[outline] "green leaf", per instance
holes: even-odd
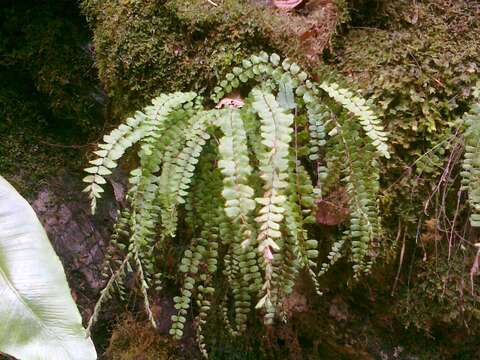
[[[280,56],[278,54],[274,53],[273,52],[270,56],[270,60],[273,65],[278,66],[278,65],[280,62]]]
[[[0,347],[0,351],[22,359],[76,359],[83,360],[96,359],[96,352],[91,339],[86,337],[86,332],[82,326],[80,315],[72,298],[61,263],[54,251],[43,228],[30,205],[25,201],[7,181],[0,176]]]

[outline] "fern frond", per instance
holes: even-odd
[[[349,197],[350,217],[350,222],[349,237],[351,238],[353,266],[356,278],[362,273],[368,273],[370,269],[370,263],[366,261],[370,248],[379,232],[379,221],[378,206],[376,198],[379,188],[379,167],[375,158],[369,149],[370,143],[364,144],[363,140],[358,133],[357,124],[352,121],[345,121],[339,129],[339,133],[346,157],[346,162],[344,168],[344,176],[342,180],[345,184],[346,190]]]
[[[386,158],[390,158],[390,154],[388,150],[387,139],[387,135],[383,128],[380,120],[370,108],[364,99],[356,95],[348,89],[341,88],[337,85],[339,84],[323,82],[318,86],[337,102],[359,119],[359,121],[368,137],[371,139],[372,143],[380,154]]]
[[[252,240],[252,230],[248,220],[250,215],[251,211],[255,209],[256,204],[253,199],[254,191],[248,184],[248,176],[253,172],[249,162],[248,149],[246,144],[247,138],[242,119],[237,109],[230,109],[225,111],[223,115],[218,118],[219,125],[224,135],[221,139],[218,147],[220,158],[218,165],[224,177],[224,187],[222,194],[225,200],[225,213],[234,222],[239,223],[241,232],[243,237],[242,245],[245,249],[249,246]]]
[[[323,156],[322,150],[326,143],[326,123],[332,119],[330,119],[331,115],[329,110],[324,106],[322,106],[317,103],[307,103],[307,107],[309,139],[309,159],[315,163],[315,170],[317,179],[316,190],[317,195],[321,197],[324,195],[322,189],[322,182],[328,177],[328,171],[326,166],[322,164],[321,160]]]
[[[104,262],[102,268],[102,277],[107,280],[112,274],[108,271],[114,267],[114,262],[112,257],[115,251],[119,251],[122,254],[126,247],[121,241],[121,237],[128,239],[129,233],[129,226],[128,219],[129,213],[127,209],[117,211],[117,215],[109,245],[104,258]]]
[[[196,318],[196,337],[197,343],[204,357],[208,358],[208,354],[204,340],[203,328],[205,324],[211,308],[211,302],[215,290],[211,283],[213,277],[217,270],[218,256],[218,227],[212,224],[213,225],[203,230],[202,237],[208,239],[207,252],[205,257],[207,272],[200,276],[202,283],[197,286],[197,302],[198,314]]]
[[[480,227],[480,103],[474,103],[469,112],[465,114],[462,120],[465,128],[464,136],[465,140],[465,152],[462,166],[463,170],[461,173],[462,179],[462,190],[466,190],[468,193],[468,202],[471,209],[470,222],[472,227]]]
[[[256,219],[260,226],[258,237],[258,249],[263,255],[265,275],[263,290],[265,294],[257,304],[257,308],[266,307],[265,323],[272,323],[274,314],[274,305],[271,298],[271,284],[273,272],[273,252],[281,249],[275,241],[281,237],[280,225],[283,221],[285,209],[281,206],[286,200],[284,189],[289,185],[286,181],[287,177],[289,149],[292,131],[293,115],[287,113],[277,103],[273,95],[254,89],[252,93],[255,99],[252,106],[260,116],[262,141],[265,150],[258,155],[260,175],[264,183],[263,188],[264,192],[263,197],[255,199],[262,206],[259,211],[259,215]]]
[[[97,320],[102,306],[107,300],[111,298],[111,294],[113,289],[114,289],[114,285],[117,281],[122,282],[126,274],[127,270],[130,265],[131,258],[131,254],[128,254],[121,263],[119,267],[112,275],[104,288],[100,292],[100,296],[96,303],[94,307],[93,313],[90,318],[88,322],[87,329],[87,335],[91,334],[91,329]]]
[[[323,262],[320,268],[320,270],[318,274],[319,277],[325,274],[342,256],[343,255],[341,251],[343,247],[345,242],[345,238],[341,238],[341,239],[335,242],[334,242],[328,255],[327,254],[328,262]],[[347,232],[347,235],[349,235],[349,232]]]
[[[130,243],[136,243],[136,249],[139,262],[138,264],[142,264],[146,276],[142,276],[151,286],[154,279],[156,291],[161,289],[161,273],[155,271],[153,253],[154,247],[159,245],[156,241],[156,228],[160,220],[160,214],[163,209],[159,206],[160,188],[160,176],[156,175],[159,171],[162,162],[167,158],[161,155],[176,142],[172,139],[179,139],[181,144],[184,138],[181,131],[184,127],[188,113],[180,113],[176,112],[171,115],[169,122],[173,121],[177,122],[165,129],[161,136],[152,138],[155,140],[143,144],[139,152],[140,162],[140,167],[131,172],[130,181],[131,186],[128,195],[131,209],[130,212],[130,224],[137,224],[131,227],[133,231],[130,237]]]
[[[206,111],[199,113],[190,119],[190,123],[184,131],[185,139],[176,142],[176,148],[169,152],[171,158],[165,162],[162,173],[161,178],[160,196],[162,200],[162,219],[166,234],[174,238],[177,225],[177,205],[185,203],[185,197],[188,193],[194,172],[197,163],[203,147],[207,142],[211,136],[207,133],[207,128],[211,119],[211,112]],[[182,149],[178,152],[179,147]]]
[[[249,288],[258,284],[260,277],[259,269],[254,249],[251,245],[254,238],[253,228],[250,222],[250,215],[257,205],[253,199],[254,191],[248,184],[248,176],[253,172],[249,162],[247,143],[247,137],[242,118],[238,110],[234,109],[228,109],[219,116],[217,122],[223,134],[218,147],[220,158],[218,165],[222,172],[224,185],[222,195],[225,200],[225,214],[236,225],[232,240],[232,249],[235,255],[235,265],[232,270],[233,281],[238,291],[234,294],[235,302],[235,319],[238,333],[243,332],[246,326],[246,314],[249,310],[251,298]]]
[[[134,259],[138,272],[140,290],[142,294],[144,303],[145,310],[147,314],[149,320],[153,327],[156,328],[156,322],[153,315],[150,304],[148,293],[149,286],[147,282],[147,277],[145,273],[144,273],[142,261],[141,261],[139,256],[138,249],[134,249],[132,253],[133,253]]]
[[[288,199],[284,206],[286,209],[285,215],[286,225],[289,235],[293,240],[292,248],[301,267],[307,270],[310,277],[318,294],[322,295],[316,274],[314,270],[319,254],[317,240],[309,239],[305,224],[315,222],[311,215],[312,210],[314,206],[314,201],[313,197],[314,191],[309,175],[298,160],[292,160],[296,164],[291,168],[295,169],[290,174],[289,178]]]
[[[172,111],[184,103],[194,99],[197,95],[194,93],[176,93],[172,95],[162,95],[154,99],[151,106],[147,107],[144,112],[137,111],[134,117],[128,118],[125,123],[121,125],[103,138],[104,143],[99,145],[100,150],[94,152],[98,157],[89,163],[95,166],[84,169],[89,174],[82,180],[88,184],[84,191],[88,193],[91,203],[91,210],[94,214],[96,207],[96,199],[101,197],[101,193],[104,191],[102,187],[106,182],[104,176],[111,174],[111,170],[117,166],[117,160],[122,157],[125,151],[138,141],[157,132]]]

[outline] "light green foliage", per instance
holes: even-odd
[[[206,131],[207,123],[210,113],[208,112],[201,112],[194,116],[190,119],[190,123],[185,132],[185,140],[176,142],[179,146],[185,145],[177,154],[173,153],[174,157],[170,159],[170,162],[165,161],[165,169],[162,173],[161,178],[167,184],[159,189],[160,194],[163,200],[162,209],[162,219],[166,232],[171,236],[175,236],[177,224],[176,206],[185,202],[184,197],[188,194],[188,190],[194,174],[195,167],[203,147],[211,136]],[[171,164],[171,169],[168,168]]]
[[[373,144],[367,143],[360,136],[357,124],[353,122],[344,122],[342,131],[340,133],[342,149],[346,156],[346,160],[343,169],[343,175],[342,182],[344,182],[349,199],[349,206],[351,210],[350,219],[350,229],[348,230],[347,237],[352,239],[352,257],[354,264],[355,275],[357,276],[362,272],[369,272],[372,263],[366,261],[373,242],[378,235],[380,230],[379,217],[377,199],[375,195],[379,190],[379,167],[376,159],[372,159],[368,154],[368,148]]]
[[[309,159],[315,163],[315,169],[317,181],[316,187],[319,195],[322,195],[322,182],[327,176],[327,168],[323,166],[321,161],[322,153],[322,149],[326,143],[326,123],[331,120],[328,108],[316,104],[312,104],[307,107],[308,111],[308,120],[309,124],[308,129],[310,137],[309,150]]]
[[[318,240],[310,239],[306,228],[307,224],[315,223],[315,219],[312,215],[312,210],[317,192],[313,187],[310,176],[298,160],[290,159],[294,162],[290,169],[289,178],[289,186],[287,190],[289,200],[286,204],[285,209],[285,221],[290,233],[289,239],[293,242],[292,250],[294,257],[294,261],[298,261],[303,268],[307,270],[318,294],[323,294],[320,290],[315,269],[318,256]],[[294,280],[296,275],[295,264],[292,264],[291,268],[285,274]],[[286,286],[293,286],[290,278],[290,283]]]
[[[0,176],[0,348],[0,352],[22,359],[37,359],[96,360],[96,353],[91,339],[86,337],[85,330],[82,326],[81,317],[72,298],[60,260],[55,253],[39,220],[30,206],[4,178]]]
[[[253,170],[249,162],[249,155],[247,145],[245,141],[247,136],[243,125],[243,121],[238,110],[230,109],[225,112],[225,115],[219,117],[220,123],[220,127],[224,135],[220,140],[219,147],[219,154],[221,159],[218,164],[224,178],[224,188],[221,195],[225,198],[225,214],[235,223],[239,223],[243,238],[243,245],[246,249],[251,242],[252,232],[248,224],[248,217],[252,210],[255,209],[255,201],[253,200],[254,190],[248,184],[248,177]]]
[[[107,136],[85,178],[93,209],[108,175],[127,148],[138,142],[140,166],[130,173],[129,208],[120,213],[113,237],[115,245],[127,254],[116,266],[107,255],[110,279],[100,298],[90,324],[95,320],[102,302],[108,298],[114,286],[123,294],[123,287],[119,284],[128,272],[135,271],[148,316],[155,326],[149,302],[150,293],[161,288],[163,255],[170,240],[187,244],[179,265],[180,294],[174,298],[176,313],[172,318],[171,334],[176,338],[182,338],[189,308],[194,304],[197,317],[196,337],[203,354],[207,355],[203,328],[215,298],[223,299],[218,306],[224,316],[226,327],[232,335],[244,334],[253,305],[264,313],[266,324],[272,324],[282,302],[292,291],[299,271],[304,268],[310,275],[318,293],[322,293],[317,277],[319,242],[313,238],[315,199],[326,194],[327,189],[319,190],[319,181],[341,178],[347,191],[351,218],[341,242],[336,242],[328,258],[331,265],[343,254],[350,252],[356,278],[369,271],[374,257],[374,243],[380,235],[380,219],[377,207],[379,156],[388,156],[385,134],[378,119],[357,95],[326,82],[319,85],[311,81],[298,65],[287,60],[281,62],[278,55],[262,53],[247,58],[221,81],[211,98],[216,101],[242,85],[252,87],[243,109],[235,108],[204,110],[194,93],[176,93],[157,97],[151,105]],[[343,165],[330,169],[318,164],[330,149]],[[127,246],[118,240],[124,236],[128,238]],[[319,271],[322,275],[330,265],[324,265]]]
[[[322,263],[319,273],[319,277],[320,276],[326,273],[331,266],[332,266],[342,257],[341,250],[345,242],[346,241],[342,238],[334,243],[331,248],[331,250],[328,255],[327,258],[328,258],[328,262],[326,262]]]

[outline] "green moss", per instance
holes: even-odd
[[[410,1],[398,1],[385,10],[392,20],[385,29],[373,28],[352,30],[343,41],[344,46],[337,52],[338,66],[342,72],[358,81],[363,81],[368,88],[368,92],[383,108],[388,125],[398,135],[391,140],[402,149],[414,148],[416,142],[424,136],[431,140],[432,135],[451,125],[454,118],[465,110],[465,104],[470,101],[470,91],[479,75],[478,58],[480,51],[480,21],[473,10],[469,10],[470,1],[458,1],[453,8],[442,1],[427,1],[414,7]],[[409,156],[417,156],[419,152],[409,152]]]
[[[76,127],[77,131],[86,131],[98,121],[99,106],[98,102],[99,90],[95,88],[96,78],[92,59],[88,49],[89,35],[72,0],[42,2],[30,1],[15,2],[0,9],[0,71],[0,75],[3,81],[0,90],[5,94],[12,91],[25,97],[26,102],[37,101],[40,112],[47,113],[48,122],[61,127]]]
[[[400,318],[406,325],[414,323],[425,331],[429,331],[428,323],[449,316],[448,326],[474,326],[478,303],[475,297],[460,296],[469,290],[463,279],[469,275],[467,265],[473,262],[475,248],[464,245],[462,236],[453,235],[452,220],[456,211],[458,183],[454,180],[460,169],[456,156],[449,159],[456,164],[443,182],[439,182],[452,150],[456,132],[455,119],[465,111],[472,99],[472,87],[479,78],[480,34],[480,20],[475,9],[475,1],[464,0],[455,2],[432,0],[417,2],[402,0],[393,2],[384,1],[377,14],[371,14],[366,24],[358,24],[344,36],[332,62],[345,75],[364,84],[365,91],[380,107],[390,134],[394,150],[393,159],[383,166],[383,187],[382,212],[389,231],[386,236],[392,247],[385,252],[393,255],[392,259],[396,261],[400,244],[395,240],[397,233],[406,233],[406,249],[402,274],[407,284],[399,291],[411,297],[398,303],[398,314],[410,309],[431,309],[421,315],[423,311],[409,311],[409,316]],[[425,217],[437,221],[438,238],[435,242],[435,254],[427,254],[423,245],[419,250],[418,237],[429,225],[422,223]],[[458,207],[456,230],[460,235],[468,217],[465,208],[461,202]],[[465,300],[464,313],[451,311],[459,305],[459,298]],[[444,292],[441,278],[454,277]],[[440,291],[441,297],[434,297],[432,293]],[[425,261],[420,264],[422,256]]]
[[[240,15],[239,9],[221,14],[203,1],[182,2],[167,1],[163,4],[147,0],[137,2],[110,0],[96,3],[84,2],[84,8],[92,19],[95,43],[97,64],[100,76],[112,100],[117,106],[116,111],[120,113],[139,106],[146,98],[150,98],[159,93],[190,89],[199,90],[212,85],[225,68],[248,52],[257,50],[267,42],[261,28],[253,24],[253,20],[249,19],[246,24],[247,14]],[[193,11],[196,17],[191,18]]]
[[[76,136],[66,140],[63,133],[57,133],[56,128],[52,127],[39,104],[34,98],[30,99],[22,93],[0,89],[0,131],[1,136],[0,147],[0,174],[12,182],[23,195],[28,197],[45,184],[45,179],[58,174],[60,169],[81,169],[84,164],[84,157],[79,155],[79,148],[61,145],[67,142],[75,141]]]
[[[79,154],[80,148],[69,146],[73,144],[84,144],[103,123],[101,111],[102,106],[97,100],[100,96],[92,58],[88,51],[89,32],[79,14],[76,2],[71,0],[39,1],[30,1],[12,2],[0,8],[0,75],[2,81],[0,85],[0,173],[14,183],[25,196],[34,192],[46,177],[57,174],[61,168],[78,169],[82,158]]]
[[[443,163],[449,150],[449,145],[441,145],[455,133],[454,121],[466,108],[471,99],[471,90],[479,76],[478,58],[480,54],[480,22],[471,1],[457,1],[453,7],[449,1],[426,1],[415,4],[410,1],[403,0],[391,3],[386,1],[380,13],[372,17],[379,19],[389,18],[388,24],[381,20],[372,27],[352,29],[342,40],[342,44],[337,50],[334,63],[342,73],[363,84],[367,96],[371,97],[380,107],[389,130],[393,135],[390,141],[393,145],[395,159],[384,166],[384,177],[388,191],[384,191],[384,213],[391,222],[392,229],[398,225],[398,215],[416,231],[417,216],[422,213],[425,195],[432,191],[433,183],[443,170]],[[420,156],[435,147],[437,150],[417,161]],[[411,172],[418,176],[404,176]],[[387,187],[394,182],[392,189]]]
[[[439,261],[433,257],[429,258],[419,266],[417,278],[408,291],[403,293],[401,298],[395,309],[398,316],[406,326],[422,330],[431,335],[443,328],[455,326],[462,329],[464,324],[468,324],[470,332],[476,332],[480,330],[480,308],[478,302],[480,294],[477,286],[472,286],[469,272],[472,262],[470,254],[464,249],[457,249],[459,253],[452,257],[450,261]]]

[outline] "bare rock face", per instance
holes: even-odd
[[[66,173],[50,180],[37,194],[31,203],[46,230],[50,240],[62,262],[74,297],[84,315],[88,316],[88,310],[96,299],[98,291],[103,287],[104,282],[101,276],[101,271],[105,248],[110,236],[118,205],[114,193],[121,191],[121,182],[115,181],[116,192],[111,186],[106,186],[105,194],[95,215],[90,214],[89,203],[86,195],[82,191],[81,175],[74,175]]]

